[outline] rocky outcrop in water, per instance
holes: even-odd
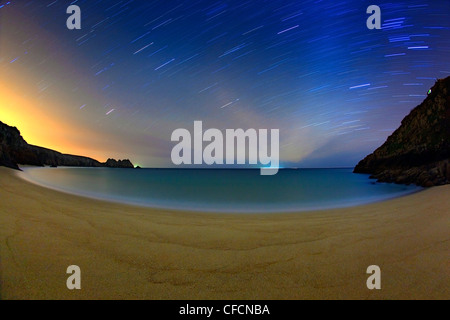
[[[133,164],[128,160],[118,161],[111,159],[106,163],[102,163],[96,160],[87,157],[65,154],[52,150],[36,146],[30,145],[23,139],[18,129],[7,125],[0,121],[0,166],[5,166],[10,168],[19,169],[18,164],[40,166],[50,166],[55,167],[60,166],[83,167],[103,167],[126,168],[133,168]],[[115,166],[108,165],[115,164]]]
[[[450,77],[437,81],[428,93],[428,97],[407,116],[403,120],[400,127],[390,136],[384,144],[360,162],[355,168],[354,173],[367,173],[380,182],[393,182],[403,184],[414,184],[426,187],[448,184],[450,183]]]
[[[106,163],[105,164],[106,167],[115,168],[134,168],[134,166],[131,162],[131,161],[127,159],[118,161],[114,159],[108,159]]]

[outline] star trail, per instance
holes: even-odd
[[[0,84],[4,89],[0,117],[23,130],[26,139],[65,152],[78,152],[103,160],[106,156],[129,157],[142,166],[170,167],[171,132],[178,128],[190,128],[195,120],[203,120],[204,126],[223,130],[229,128],[280,129],[280,147],[281,165],[313,167],[351,166],[382,143],[397,128],[404,117],[425,98],[429,89],[437,79],[450,75],[450,1],[289,1],[152,1],[68,1],[0,1]],[[67,7],[73,3],[81,8],[81,30],[66,29]],[[368,30],[366,8],[373,4],[381,7],[381,30]],[[61,126],[39,128],[49,133],[31,136],[36,119],[51,118]],[[12,103],[21,97],[30,103],[26,109]]]

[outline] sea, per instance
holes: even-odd
[[[404,196],[424,189],[418,186],[381,183],[369,179],[369,175],[352,173],[353,168],[333,169],[280,169],[277,175],[262,176],[259,169],[134,169],[47,167],[43,168],[27,167],[22,174],[25,179],[42,186],[81,196],[115,202],[147,207],[199,212],[236,213],[270,213],[297,212],[347,207],[371,203]]]

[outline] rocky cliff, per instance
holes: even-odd
[[[127,159],[118,161],[114,159],[108,159],[106,163],[105,164],[106,167],[115,168],[134,168],[134,166],[131,162],[131,161]]]
[[[107,163],[102,163],[96,160],[86,157],[65,154],[52,150],[36,146],[30,145],[22,138],[20,132],[17,128],[8,126],[0,121],[0,166],[4,166],[16,169],[19,169],[18,164],[26,165],[45,166],[65,166],[88,167],[103,167],[126,168],[132,168],[134,167],[129,160],[120,161],[116,161],[113,159],[109,159]],[[114,166],[109,164],[116,162]]]
[[[390,136],[384,144],[360,162],[355,168],[354,173],[369,173],[380,182],[392,182],[404,184],[415,184],[426,187],[446,184],[450,184],[450,76],[445,79],[438,80],[428,93],[427,98],[408,115],[403,120],[400,127]]]

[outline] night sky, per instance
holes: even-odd
[[[170,141],[172,131],[178,128],[193,130],[193,120],[202,120],[204,128],[233,129],[280,129],[281,165],[308,167],[353,166],[385,141],[411,109],[421,103],[436,79],[450,76],[450,1],[289,1],[168,1],[116,1],[11,0],[0,2],[0,120],[18,127],[27,141],[64,152],[85,155],[104,161],[107,157],[129,158],[137,165],[152,167],[171,167],[170,152],[175,143]],[[66,29],[67,6],[77,4],[82,11],[81,30]],[[368,30],[366,8],[373,3],[381,8],[382,30]]]

